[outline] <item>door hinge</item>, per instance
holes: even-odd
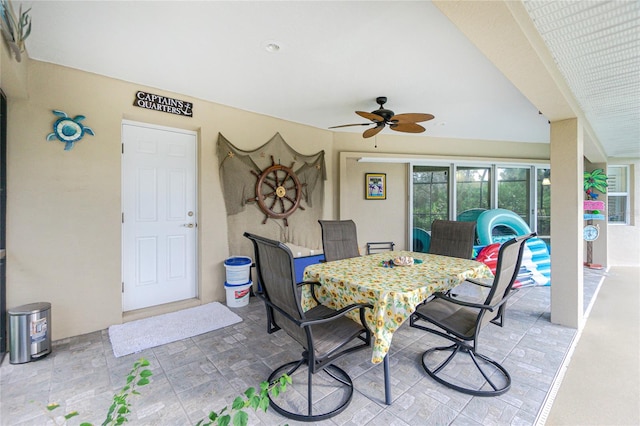
[[[121,153],[124,154],[124,143],[121,143]]]
[[[124,223],[124,213],[121,213],[121,222]]]
[[[124,282],[122,282],[121,292],[124,293]]]

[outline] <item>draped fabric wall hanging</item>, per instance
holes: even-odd
[[[251,255],[252,249],[249,241],[242,236],[245,231],[294,245],[316,250],[322,248],[321,233],[318,221],[322,216],[324,201],[324,182],[326,178],[324,151],[309,155],[300,154],[287,144],[278,132],[265,144],[253,151],[243,151],[232,144],[220,133],[218,137],[217,150],[221,180],[228,220],[229,246],[231,255]],[[256,185],[262,173],[276,164],[292,169],[300,184],[300,206],[284,219],[268,217],[256,201]],[[277,212],[290,209],[292,192],[288,191],[281,205],[274,191],[263,203]],[[268,174],[264,179],[272,184],[274,175]],[[283,187],[291,188],[292,176]],[[280,177],[288,175],[285,171]]]

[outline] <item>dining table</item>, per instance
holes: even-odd
[[[375,364],[383,362],[385,385],[385,404],[391,405],[390,375],[388,354],[393,334],[413,313],[418,305],[425,301],[436,292],[443,292],[453,288],[470,278],[481,279],[494,277],[487,265],[473,260],[409,251],[391,251],[309,265],[304,269],[303,281],[317,282],[322,284],[315,289],[316,296],[321,303],[333,309],[340,309],[354,303],[368,303],[374,307],[366,310],[365,319],[373,336],[371,362]],[[305,311],[317,305],[311,293],[311,286],[303,286],[301,304]],[[347,314],[354,320],[360,322],[356,311]]]

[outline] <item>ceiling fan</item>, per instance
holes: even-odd
[[[392,111],[384,108],[384,104],[388,101],[386,97],[377,97],[375,102],[379,104],[379,109],[371,112],[355,111],[358,115],[371,121],[371,123],[362,123],[333,126],[328,128],[337,128],[353,126],[366,126],[375,124],[375,126],[364,131],[363,137],[368,138],[374,136],[382,130],[387,125],[393,130],[401,132],[414,133],[425,132],[426,128],[416,123],[431,120],[435,117],[431,114],[417,113],[412,113],[396,114]]]

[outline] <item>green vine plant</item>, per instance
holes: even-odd
[[[18,62],[20,62],[22,53],[25,51],[25,41],[29,36],[31,32],[31,17],[29,16],[30,8],[23,12],[21,4],[19,8],[18,14],[16,14],[11,0],[0,0],[0,29],[4,38],[13,52]]]
[[[114,395],[112,403],[108,410],[106,417],[102,424],[104,426],[121,425],[129,420],[127,418],[131,411],[131,404],[128,399],[130,395],[140,395],[137,389],[150,383],[149,377],[152,377],[152,372],[147,368],[150,364],[148,360],[142,358],[135,362],[132,369],[127,376],[125,386],[118,393]],[[75,410],[63,415],[63,425],[70,419],[80,414]],[[51,403],[46,408],[50,413],[61,405],[55,403]],[[91,423],[83,422],[79,426],[93,426]],[[54,424],[60,424],[53,417]]]
[[[112,425],[119,425],[127,421],[127,417],[131,412],[131,404],[128,400],[129,395],[141,395],[135,388],[144,386],[150,383],[149,378],[153,373],[147,368],[150,364],[148,360],[142,358],[134,363],[133,368],[127,377],[125,385],[121,391],[113,397],[113,401],[108,411],[107,416],[101,426]]]
[[[234,400],[230,410],[227,405],[217,412],[212,410],[207,417],[198,421],[195,426],[227,426],[232,422],[233,426],[247,426],[249,417],[244,409],[251,408],[255,411],[260,409],[266,412],[269,405],[269,394],[275,397],[286,390],[287,386],[292,383],[290,376],[285,374],[278,379],[272,382],[263,381],[260,385],[260,393],[253,387],[248,388],[244,393],[245,398],[239,396]],[[148,360],[142,358],[135,362],[132,369],[127,376],[125,385],[122,390],[113,396],[113,401],[101,426],[108,426],[121,425],[128,421],[132,406],[128,399],[132,395],[140,395],[137,388],[149,384],[152,373],[147,367],[151,366]],[[55,425],[64,425],[70,419],[80,415],[74,410],[62,416],[62,423],[58,423],[59,419],[52,416],[54,410],[61,406],[57,403],[51,403],[45,407]],[[88,422],[82,422],[79,426],[94,426]]]
[[[278,379],[270,383],[266,381],[261,382],[259,394],[253,387],[248,388],[244,393],[246,398],[236,397],[232,404],[231,410],[227,412],[228,406],[224,406],[219,412],[211,411],[208,417],[197,422],[195,426],[210,426],[214,425],[221,426],[227,426],[233,420],[233,426],[247,426],[249,417],[247,413],[243,410],[246,408],[251,408],[255,411],[260,409],[266,412],[269,405],[269,393],[275,398],[282,392],[286,391],[287,385],[292,383],[290,376],[285,374]],[[232,420],[231,414],[234,410],[235,412]]]

